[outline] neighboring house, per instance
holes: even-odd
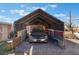
[[[64,39],[63,38],[64,36],[63,35],[64,35],[64,22],[61,21],[62,21],[51,15],[49,15],[48,13],[45,12],[46,12],[40,9],[37,9],[36,11],[33,12],[28,15],[25,16],[23,18],[20,19],[19,20],[15,21],[15,23],[14,23],[14,31],[17,32],[24,29],[26,29],[28,33],[29,30],[28,29],[31,29],[31,27],[32,25],[36,25],[37,26],[37,25],[42,25],[42,26],[45,26],[45,29],[48,30],[48,35],[50,35],[50,36],[55,39],[58,40],[58,44],[64,46],[63,42],[64,42]],[[53,39],[51,39],[52,41]],[[28,26],[30,26],[28,27]],[[29,28],[27,29],[27,28]],[[62,37],[60,38],[60,37]],[[50,40],[50,39],[49,40]]]
[[[9,34],[12,30],[12,24],[11,23],[1,22],[0,23],[0,41],[3,41],[8,39],[8,36]]]

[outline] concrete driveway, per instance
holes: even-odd
[[[52,42],[44,43],[32,43],[24,42],[17,47],[16,46],[15,52],[16,56],[17,54],[20,55],[24,55],[25,53],[29,55],[31,50],[31,54],[34,55],[79,55],[79,44],[71,42],[70,40],[65,40],[65,49],[62,49]],[[32,50],[31,48],[32,46]]]

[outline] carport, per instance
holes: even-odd
[[[64,47],[64,37],[63,39],[64,31],[64,22],[61,21],[55,17],[51,15],[50,15],[44,11],[40,9],[38,9],[36,10],[28,15],[27,15],[16,21],[15,20],[14,26],[14,30],[17,34],[17,32],[25,29],[27,30],[27,26],[36,25],[40,25],[45,26],[45,29],[50,37],[51,37],[51,41],[52,40],[58,41],[58,45],[61,47]],[[29,31],[28,29],[27,33]]]

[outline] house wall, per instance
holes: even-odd
[[[0,24],[0,41],[3,41],[8,39],[8,35],[12,30],[12,25],[10,24]]]

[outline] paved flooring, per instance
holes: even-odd
[[[31,52],[33,56],[34,55],[79,55],[79,44],[74,43],[68,40],[65,40],[65,49],[60,49],[62,48],[58,47],[59,46],[53,43],[54,42],[42,43],[31,43],[29,44],[28,42],[24,42],[17,47],[16,46],[15,53],[17,55],[21,55],[25,54],[26,51],[26,54],[30,55],[29,54],[30,49],[31,51],[31,47],[33,47]]]

